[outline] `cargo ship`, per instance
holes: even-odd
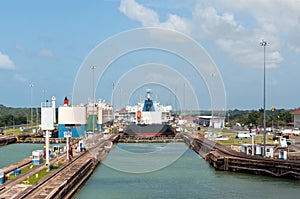
[[[147,89],[147,96],[144,102],[139,103],[135,106],[127,106],[126,108],[129,114],[129,118],[130,122],[127,125],[124,131],[125,134],[133,136],[144,137],[148,138],[152,137],[165,136],[174,136],[175,132],[172,127],[168,123],[169,119],[169,115],[172,108],[171,106],[163,106],[158,102],[154,102],[151,98],[151,89]]]

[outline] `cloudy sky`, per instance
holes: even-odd
[[[175,30],[186,35],[196,41],[208,54],[218,69],[223,80],[226,93],[227,109],[260,109],[263,105],[263,47],[259,45],[261,40],[267,41],[266,52],[266,70],[267,108],[273,105],[277,108],[296,108],[300,106],[299,76],[300,72],[300,0],[239,0],[224,0],[220,1],[212,0],[119,0],[61,1],[40,1],[2,0],[0,8],[0,104],[16,107],[38,106],[42,100],[48,99],[53,95],[62,101],[65,95],[72,99],[73,85],[81,65],[92,50],[102,42],[115,35],[132,29],[144,27],[157,27]],[[97,84],[96,99],[103,98],[110,102],[111,90],[110,85],[103,88]],[[209,109],[210,99],[204,94],[204,105],[200,108]],[[158,93],[164,103],[168,103],[169,95],[165,99],[163,93]],[[118,80],[108,78],[109,84]],[[124,59],[124,64],[128,64],[131,59]],[[112,76],[118,71],[111,71],[108,75]],[[33,83],[33,88],[29,87],[29,83]]]

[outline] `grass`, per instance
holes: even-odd
[[[27,127],[27,132],[26,130],[22,132],[19,128],[14,128],[4,129],[3,133],[6,135],[11,134],[17,135],[20,134],[25,134],[32,133],[32,129],[36,129],[39,127],[37,126],[29,126],[31,127]]]
[[[237,145],[242,143],[243,144],[250,144],[252,143],[252,139],[250,138],[244,138],[242,139],[236,138],[236,132],[225,131],[223,132],[214,132],[217,134],[221,134],[223,138],[230,138],[227,140],[221,140],[217,141],[221,144],[226,145]],[[254,144],[263,144],[263,137],[262,135],[260,136],[255,136]],[[273,144],[273,140],[268,135],[266,142],[267,140],[267,144]],[[199,134],[204,136],[206,133],[206,131],[198,131],[198,135]]]
[[[56,164],[58,165],[53,165],[53,168],[49,171],[48,172],[48,168],[45,168],[38,172],[26,178],[28,179],[20,183],[23,184],[34,184],[36,183],[43,178],[54,171],[55,170],[57,169],[62,165],[64,164],[60,162],[60,163]]]
[[[22,169],[21,170],[21,174],[24,173],[25,173],[31,170],[32,169],[33,169],[37,167],[37,165],[30,165]],[[9,178],[9,180],[11,180],[17,177],[18,176],[12,175],[10,175]]]
[[[240,138],[231,138],[227,140],[219,140],[218,142],[224,145],[237,145],[242,143],[243,144],[250,144],[252,143],[252,139],[250,138],[246,139],[248,138],[238,139]],[[263,138],[259,137],[257,138],[255,138],[254,143],[256,144],[260,143],[261,145],[263,142]],[[271,139],[267,139],[267,144],[273,144],[273,140]]]
[[[15,129],[10,129],[4,130],[4,133],[5,135],[12,134],[16,135],[21,134],[24,132],[20,131],[21,130],[17,128]]]

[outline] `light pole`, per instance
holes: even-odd
[[[185,107],[186,109],[185,96],[186,95],[185,92],[186,85],[184,82],[184,94],[183,98],[184,96],[183,102],[184,100],[183,105],[183,117],[185,117]]]
[[[230,126],[230,118],[229,120],[230,116],[230,113],[228,113],[228,126]]]
[[[15,124],[14,115],[12,115],[12,118],[13,122],[12,120],[13,124],[13,129],[15,129]]]
[[[114,104],[114,93],[115,85],[113,81],[112,86],[112,103],[111,101],[112,107],[112,120],[114,123],[114,113],[115,109]]]
[[[30,121],[32,126],[33,121],[33,117],[32,104],[32,96],[34,84],[32,83],[29,84],[30,90]]]
[[[42,90],[43,94],[43,101],[46,102],[46,91],[47,93],[46,89],[44,89]]]
[[[212,115],[211,119],[213,119],[211,121],[212,125],[212,129],[214,129],[214,101],[212,100],[214,100],[212,96],[211,98],[211,103],[212,111]],[[211,92],[213,96],[214,90],[214,81],[215,73],[212,72],[211,74],[212,78],[211,88],[212,88]]]
[[[274,133],[274,129],[273,131],[274,125],[274,115],[275,107],[273,106],[271,107],[272,115],[272,129],[271,127],[272,133]]]
[[[266,153],[266,109],[265,111],[266,107],[266,47],[268,43],[266,42],[268,41],[262,40],[260,43],[261,47],[262,45],[264,49],[264,69],[263,71],[264,75],[263,79],[264,83],[262,84],[264,84],[263,89],[263,112],[264,110],[263,115],[264,113],[263,118],[264,134],[264,147],[263,154],[265,157]]]
[[[93,136],[94,138],[95,122],[94,114],[95,100],[95,93],[94,78],[94,71],[96,68],[95,66],[91,66],[92,74],[92,87],[93,91],[92,89],[93,97],[93,106],[92,111],[93,111],[92,115],[93,121]]]

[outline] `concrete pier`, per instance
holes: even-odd
[[[173,136],[167,137],[169,136],[163,136],[147,138],[135,136],[120,135],[119,143],[161,143],[178,142],[183,142],[183,139],[179,136]]]
[[[289,178],[300,179],[300,161],[282,160],[261,157],[257,156],[247,155],[243,153],[238,152],[224,146],[214,141],[209,140],[202,137],[200,138],[194,138],[188,135],[181,135],[187,145],[203,158],[207,161],[217,170],[231,171],[235,171],[263,175],[267,175],[275,177],[282,177]]]
[[[30,165],[32,162],[32,157],[28,157],[23,160],[17,162],[13,164],[3,168],[2,169],[6,175],[7,174],[8,174],[14,171],[15,169],[24,167],[25,166]]]

